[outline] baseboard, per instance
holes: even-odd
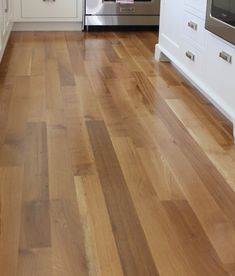
[[[13,27],[13,31],[81,31],[82,29],[82,22],[15,22]]]

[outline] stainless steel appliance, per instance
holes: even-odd
[[[207,3],[206,29],[216,34],[226,40],[234,44],[235,44],[235,0],[208,0]]]
[[[104,25],[115,26],[123,25],[121,26],[145,25],[143,26],[149,25],[153,26],[159,24],[160,0],[134,0],[132,4],[121,0],[85,0],[85,26],[99,26]]]

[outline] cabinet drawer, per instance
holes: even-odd
[[[193,15],[190,13],[186,11],[184,11],[183,20],[183,34],[188,38],[194,41],[200,48],[204,48],[205,46],[205,36],[206,32],[204,26],[205,25],[203,20],[198,17]]]
[[[188,41],[184,41],[182,44],[181,51],[181,56],[183,63],[183,64],[188,71],[188,73],[192,74],[196,77],[201,79],[203,76],[203,52],[202,52],[189,42]]]
[[[77,13],[77,0],[21,0],[22,6],[22,17],[25,18],[67,18],[76,17]]]
[[[227,44],[222,40],[208,33],[207,43],[208,43],[206,54],[206,81],[213,92],[225,103],[233,109],[235,105],[235,48]]]

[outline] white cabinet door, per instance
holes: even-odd
[[[160,45],[173,56],[177,58],[179,55],[180,41],[181,37],[180,35],[182,11],[183,7],[182,6],[182,0],[177,0],[177,5],[175,0],[162,0],[161,5],[160,29]]]
[[[12,21],[13,15],[13,1],[11,0],[2,0],[3,14],[3,37],[8,37],[9,33],[11,30]]]
[[[5,48],[6,44],[12,28],[13,10],[13,0],[0,0],[0,62]]]
[[[185,38],[183,44],[182,42],[181,53],[181,59],[182,63],[185,67],[186,71],[190,74],[194,76],[194,78],[199,78],[197,79],[203,80],[204,76],[204,63],[203,59],[204,57],[204,53],[199,50],[190,40],[186,39]]]
[[[201,49],[204,49],[205,47],[206,34],[205,27],[205,21],[200,18],[185,10],[183,14],[183,21],[182,30],[183,36],[190,39],[195,45]]]
[[[24,18],[73,18],[77,17],[77,0],[25,0],[21,0],[22,16]]]
[[[234,110],[235,104],[235,48],[225,43],[222,39],[218,38],[213,35],[208,33],[207,45],[206,58],[205,67],[206,65],[206,82],[210,88],[215,94],[215,95],[220,101],[222,105],[226,105],[232,110]]]

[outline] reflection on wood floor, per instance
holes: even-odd
[[[235,147],[233,143],[231,125],[194,89],[182,78],[170,64],[154,62],[154,48],[158,35],[152,32],[112,33],[53,32],[49,33],[17,32],[12,35],[0,68],[0,276],[125,276],[179,276],[206,276],[235,275]]]

